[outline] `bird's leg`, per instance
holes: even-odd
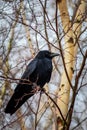
[[[35,82],[33,84],[33,88],[32,86],[33,90],[32,90],[34,93],[37,92],[41,90],[40,86],[37,85],[38,79],[39,79],[39,75],[37,73],[37,78]]]
[[[40,86],[39,86],[35,83],[33,83],[33,90],[31,92],[35,93],[39,91],[41,89]]]

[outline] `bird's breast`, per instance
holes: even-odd
[[[36,84],[42,87],[46,84],[45,83],[49,82],[51,76],[52,70],[52,61],[50,60],[45,59],[43,60],[39,60],[36,68],[32,75],[30,76],[30,80],[33,82],[38,83]]]

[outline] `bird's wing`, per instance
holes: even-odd
[[[34,92],[32,88],[32,84],[27,83],[28,81],[21,80],[24,79],[25,79],[25,80],[29,78],[29,77],[35,70],[36,69],[38,60],[32,60],[29,65],[28,65],[20,81],[19,82],[19,83],[16,88],[15,87],[14,93],[10,100],[9,101],[5,110],[6,113],[10,113],[11,114],[15,113],[15,112],[27,99],[33,95],[34,95],[35,92]]]
[[[29,82],[29,77],[35,70],[36,69],[38,60],[32,60],[28,65],[26,69],[19,82],[19,83],[15,89],[15,91],[18,91],[22,89],[20,88],[24,88],[25,85],[23,84],[29,84],[30,80]]]
[[[21,78],[22,79],[24,79],[29,78],[29,77],[35,70],[36,69],[38,60],[35,60],[35,59],[31,61],[28,65],[24,73]]]

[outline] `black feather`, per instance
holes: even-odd
[[[46,84],[44,83],[48,83],[50,81],[52,70],[52,59],[54,56],[58,56],[59,54],[52,53],[48,51],[40,51],[37,55],[30,63],[27,67],[24,73],[19,82],[19,83],[15,89],[13,94],[11,98],[6,107],[5,112],[6,113],[10,113],[11,115],[17,111],[24,103],[27,99],[34,95],[34,90],[33,92],[34,87],[34,83],[38,86],[42,87],[41,88]]]

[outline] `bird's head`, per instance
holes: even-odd
[[[54,53],[47,50],[42,50],[44,51],[40,51],[36,56],[36,58],[42,59],[43,58],[47,58],[51,59],[56,56],[60,56],[59,55],[58,53]]]

